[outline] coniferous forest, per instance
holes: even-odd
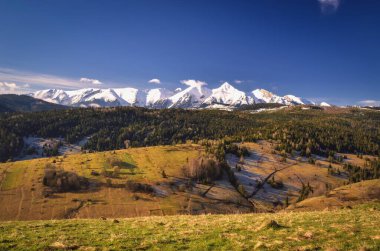
[[[320,110],[303,110],[299,107],[273,112],[257,113],[253,114],[247,111],[194,110],[172,109],[165,109],[159,110],[131,107],[117,107],[115,108],[95,108],[56,110],[26,113],[5,113],[0,115],[0,161],[6,161],[18,155],[23,147],[23,137],[32,136],[46,138],[60,137],[71,143],[77,142],[86,137],[90,137],[83,148],[87,150],[96,151],[119,149],[125,148],[127,144],[132,147],[183,143],[189,140],[196,142],[205,139],[223,139],[234,142],[253,141],[260,139],[272,139],[279,142],[278,149],[290,153],[294,151],[300,151],[301,155],[307,156],[313,153],[328,156],[336,152],[363,154],[380,155],[380,112],[354,108],[338,109],[330,111]]]

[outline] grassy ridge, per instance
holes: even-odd
[[[187,249],[196,250],[208,250],[212,249],[225,250],[251,250],[255,249],[264,250],[315,250],[333,248],[340,250],[357,250],[362,247],[372,250],[380,249],[380,229],[378,228],[380,216],[380,203],[374,203],[357,206],[352,209],[343,209],[335,211],[268,214],[181,216],[149,217],[126,219],[120,219],[118,223],[111,220],[66,220],[19,222],[4,222],[0,224],[0,249],[5,250],[11,249],[18,250],[72,249],[93,250],[114,250],[127,249],[156,250],[160,249],[171,250]],[[281,226],[268,226],[267,222],[273,220],[277,221]]]

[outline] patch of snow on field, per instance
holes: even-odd
[[[15,159],[18,160],[26,160],[30,159],[41,158],[43,153],[43,149],[44,145],[54,145],[60,142],[61,141],[63,145],[58,149],[59,155],[72,154],[80,153],[81,152],[81,148],[85,145],[89,138],[87,137],[78,142],[79,143],[73,144],[68,143],[62,138],[49,138],[49,139],[37,137],[25,137],[23,138],[24,142],[24,149],[23,149],[21,154]],[[34,148],[37,152],[33,154],[28,154],[26,153],[28,148]]]
[[[269,111],[269,112],[271,111],[275,111],[283,109],[287,107],[288,106],[281,106],[283,107],[273,108],[261,108],[257,110],[252,110],[251,113],[257,113]]]

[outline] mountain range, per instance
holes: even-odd
[[[111,88],[107,89],[89,88],[70,91],[66,91],[59,89],[50,89],[38,91],[30,94],[32,97],[52,103],[69,106],[80,107],[128,106],[135,106],[153,108],[235,108],[240,106],[261,103],[276,103],[286,105],[315,105],[314,102],[292,95],[279,96],[273,93],[263,89],[256,89],[249,93],[244,92],[237,89],[227,82],[225,82],[220,87],[211,90],[200,84],[194,84],[189,86],[185,89],[177,88],[174,92],[163,88],[158,88],[146,90],[141,90],[134,88]],[[326,103],[321,103],[320,106],[330,106]]]

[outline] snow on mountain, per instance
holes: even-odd
[[[183,83],[189,86],[189,87],[184,90],[179,92],[172,96],[168,98],[169,104],[168,108],[195,108],[200,106],[204,101],[207,98],[211,95],[211,91],[208,88],[204,87],[205,83],[200,81],[188,80],[184,81],[183,82]]]
[[[331,107],[331,105],[325,102],[321,102],[320,105],[320,106],[325,107]]]
[[[91,99],[91,96],[99,92],[101,90],[99,89],[88,88],[84,89],[81,89],[73,91],[66,91],[67,94],[70,98],[70,105],[74,105],[72,106],[78,105],[87,101]]]
[[[160,104],[166,100],[173,95],[173,92],[163,88],[155,88],[157,89],[152,89],[147,92],[146,101],[146,106],[150,107],[154,107],[158,104]]]
[[[282,97],[276,95],[264,89],[257,89],[253,91],[252,92],[252,96],[254,100],[255,103],[272,103],[287,104],[287,101]]]
[[[86,89],[82,89],[74,91],[68,91],[66,92],[70,98],[70,105],[75,106],[86,107],[90,106],[91,107],[114,106],[125,105],[125,103],[116,93],[114,89],[96,89],[88,88]]]
[[[288,105],[294,104],[295,105],[300,105],[304,104],[305,105],[310,104],[314,104],[313,102],[309,101],[309,100],[294,96],[295,95],[286,95],[283,97],[288,103]]]
[[[224,82],[219,88],[213,89],[211,95],[202,103],[211,105],[212,104],[221,104],[233,106],[238,106],[252,103],[252,99],[248,97],[247,97],[246,93],[242,92],[235,88],[227,82]]]
[[[287,95],[283,97],[274,94],[264,89],[257,89],[248,94],[235,88],[227,82],[223,83],[220,87],[212,90],[206,88],[206,83],[194,80],[186,80],[181,82],[189,87],[183,90],[178,87],[175,92],[162,88],[158,88],[147,90],[141,90],[134,88],[122,88],[106,89],[90,88],[71,91],[67,91],[56,89],[44,90],[35,92],[29,95],[35,98],[58,104],[83,107],[94,106],[98,107],[107,106],[137,106],[155,108],[201,108],[220,109],[223,107],[228,109],[248,104],[261,103],[276,103],[288,105],[315,104],[307,100],[293,95]],[[324,102],[320,106],[330,106]]]
[[[127,105],[134,106],[145,106],[146,100],[146,93],[135,88],[118,88],[114,89],[115,93],[120,97],[120,99],[127,103]]]
[[[33,94],[33,97],[39,99],[44,100],[48,102],[57,104],[68,105],[70,104],[70,99],[66,92],[62,90],[56,89],[47,89],[49,90],[44,90],[38,91]]]

